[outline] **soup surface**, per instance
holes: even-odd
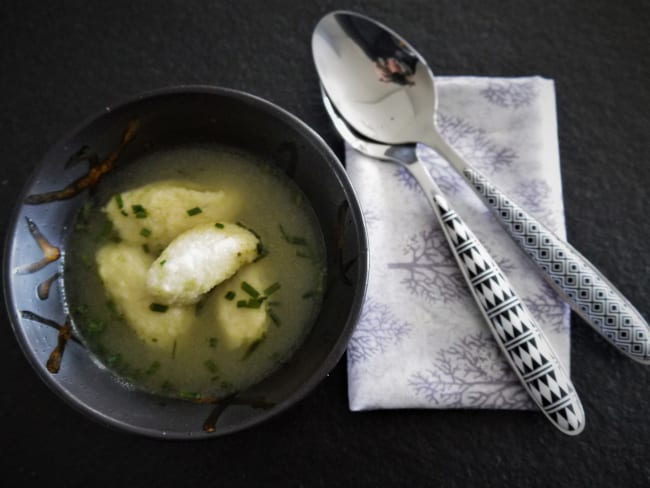
[[[65,302],[75,327],[98,361],[128,384],[153,393],[195,400],[219,397],[244,389],[267,375],[287,359],[304,338],[319,311],[325,278],[324,242],[313,210],[295,184],[272,166],[231,148],[209,145],[180,147],[155,153],[107,175],[100,188],[78,215],[67,245],[64,261]]]

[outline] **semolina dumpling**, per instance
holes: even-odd
[[[197,303],[204,294],[236,273],[240,267],[253,261],[258,255],[259,241],[255,234],[240,225],[229,223],[209,223],[194,227],[182,233],[171,242],[149,268],[146,279],[146,288],[158,302],[168,305],[187,305]]]
[[[233,191],[207,191],[195,183],[173,180],[164,180],[145,185],[117,195],[106,204],[103,209],[122,240],[135,244],[148,246],[151,251],[158,253],[182,232],[201,224],[233,220],[241,205],[240,197]]]
[[[123,243],[107,243],[96,252],[96,261],[99,274],[107,292],[118,311],[122,314],[129,325],[142,340],[155,347],[164,348],[171,348],[177,337],[187,332],[194,319],[194,307],[170,306],[163,312],[152,310],[152,304],[154,300],[147,291],[145,283],[148,270],[153,261],[152,257],[143,251],[140,246]]]

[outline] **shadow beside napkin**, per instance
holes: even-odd
[[[345,164],[361,204],[368,228],[370,268],[367,299],[348,349],[348,383],[350,407],[352,411],[387,408],[470,408],[525,409],[535,408],[496,345],[467,288],[433,212],[414,179],[399,165],[372,160],[347,147]],[[550,227],[560,238],[565,235],[553,81],[537,77],[513,78],[439,77],[436,85],[439,102],[437,121],[441,133],[465,159],[517,202]],[[498,262],[546,334],[568,371],[570,364],[569,308],[558,298],[477,197],[449,165],[430,149],[419,145],[418,153],[453,206]]]

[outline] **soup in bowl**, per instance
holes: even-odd
[[[28,359],[45,382],[74,407],[107,425],[150,436],[172,438],[203,438],[232,432],[257,424],[288,408],[315,387],[340,359],[361,309],[367,274],[366,236],[360,209],[343,167],[321,139],[302,122],[270,102],[233,90],[208,87],[180,87],[146,94],[109,109],[85,123],[49,151],[26,186],[14,215],[5,258],[5,290],[15,332]]]

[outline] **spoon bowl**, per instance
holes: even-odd
[[[352,126],[366,137],[390,144],[421,141],[422,137],[435,131],[433,116],[436,105],[436,96],[433,75],[422,57],[407,43],[391,30],[367,17],[349,12],[339,11],[325,16],[316,27],[312,39],[312,49],[317,71],[329,98],[337,109]]]

